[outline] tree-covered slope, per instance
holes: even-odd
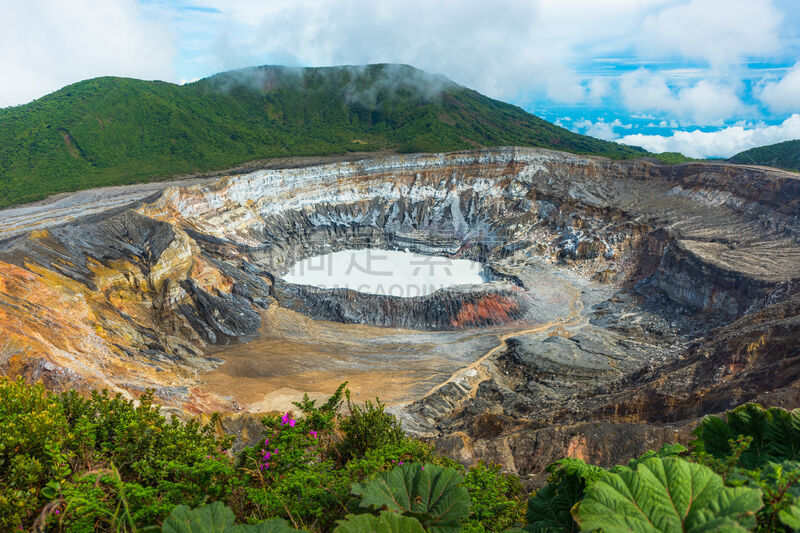
[[[319,155],[388,149],[404,152],[460,150],[484,146],[523,145],[627,159],[647,154],[639,149],[576,134],[538,118],[517,107],[487,97],[447,80],[404,65],[372,65],[364,67],[296,68],[266,66],[222,73],[182,87],[165,82],[106,77],[78,82],[26,105],[0,110],[0,207],[37,200],[56,193],[107,185],[147,181],[183,173],[221,169],[252,160],[277,156]]]
[[[727,160],[732,163],[759,165],[780,168],[800,172],[800,139],[798,139],[761,147],[754,148],[737,154]]]

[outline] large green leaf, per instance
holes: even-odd
[[[529,500],[528,505],[526,530],[532,533],[558,532],[573,533],[579,531],[579,527],[571,515],[571,511],[575,504],[582,499],[586,488],[606,474],[605,470],[600,467],[588,464],[581,460],[573,458],[564,458],[550,465],[547,470],[552,473],[549,479],[549,484],[535,493]],[[676,456],[687,451],[681,444],[668,444],[657,451],[648,451],[639,458],[631,460],[627,466],[616,466],[611,472],[617,472],[634,468],[641,462],[654,457],[665,457]]]
[[[729,441],[740,436],[752,437],[752,443],[742,455],[738,465],[748,469],[760,468],[769,462],[781,462],[787,460],[800,460],[800,410],[788,411],[778,408],[765,409],[759,405],[750,403],[740,406],[726,413],[725,419],[714,416],[706,417],[694,432],[697,438],[692,443],[695,452],[705,452],[720,460],[733,453]]]
[[[548,466],[548,470],[551,474],[548,485],[539,490],[529,499],[526,519],[528,523],[525,529],[531,533],[560,532],[574,533],[578,531],[579,527],[570,514],[572,507],[583,498],[585,488],[593,482],[603,476],[605,472],[602,468],[588,464],[581,460],[573,458],[564,458]]]
[[[233,512],[221,502],[216,502],[193,509],[185,505],[176,506],[162,525],[162,533],[223,533],[234,524],[235,516]]]
[[[787,460],[792,461],[800,461],[800,410],[787,411],[779,408],[770,408],[768,411],[771,416],[771,423],[767,426],[766,441],[766,451],[771,457],[773,461],[778,462]]]
[[[669,457],[676,457],[688,451],[686,447],[678,443],[665,443],[658,451],[649,450],[637,458],[631,459],[626,466],[618,465],[611,469],[612,472],[618,472],[626,468],[635,468],[638,464],[647,460],[653,457],[658,457],[662,458]]]
[[[413,517],[419,520],[426,529],[433,532],[458,531],[462,520],[468,515],[471,502],[468,491],[460,485],[463,479],[459,472],[454,469],[428,464],[423,465],[416,463],[399,466],[390,471],[381,473],[373,480],[367,484],[353,484],[353,493],[362,497],[361,507],[384,508]]]
[[[293,529],[290,524],[285,519],[279,518],[274,518],[267,520],[255,524],[249,525],[241,525],[233,526],[225,530],[225,533],[295,533],[303,530]]]
[[[781,523],[793,531],[800,531],[800,497],[795,497],[790,505],[785,509],[779,511],[778,516]]]
[[[583,500],[572,512],[584,532],[599,529],[606,531],[665,532],[743,531],[755,525],[754,513],[762,506],[761,490],[742,487],[725,487],[722,478],[707,467],[676,458],[662,458],[654,457],[639,464],[637,468],[608,474],[589,488]]]
[[[339,525],[334,529],[334,533],[424,533],[425,530],[417,519],[410,516],[401,515],[391,511],[383,511],[378,517],[370,514],[350,515],[346,515],[346,520],[342,520],[336,521]]]
[[[574,477],[569,477],[559,484],[551,483],[539,490],[529,499],[526,519],[528,523],[525,529],[530,532],[535,533],[564,532],[574,533],[579,530],[570,513],[571,508],[583,497],[583,481]]]
[[[268,520],[252,525],[234,525],[235,515],[227,506],[220,502],[213,503],[192,509],[184,505],[176,506],[164,522],[161,528],[162,533],[293,533],[299,531],[292,528],[286,520],[278,518]]]

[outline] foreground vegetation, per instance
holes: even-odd
[[[274,157],[338,154],[357,151],[396,150],[402,152],[439,152],[503,145],[534,146],[621,159],[647,155],[647,151],[574,133],[538,118],[515,106],[492,99],[446,80],[403,65],[373,65],[366,67],[297,68],[262,67],[224,73],[183,86],[163,82],[107,77],[78,82],[28,104],[0,110],[0,207],[37,200],[52,194],[101,186],[151,181],[179,174],[222,169],[253,160]]]
[[[42,386],[4,379],[0,381],[0,531],[47,531],[269,532],[314,531],[359,532],[488,531],[609,531],[795,531],[800,527],[800,413],[746,404],[723,417],[706,417],[688,448],[674,443],[607,470],[568,457],[550,466],[550,483],[527,498],[517,477],[502,474],[497,466],[480,464],[468,470],[436,453],[431,446],[405,436],[380,402],[353,405],[343,385],[323,406],[307,399],[297,404],[297,413],[265,417],[261,443],[236,454],[227,451],[233,438],[216,431],[216,419],[208,425],[163,418],[146,393],[136,403],[100,392],[85,398],[71,391],[56,396]]]
[[[525,500],[519,479],[501,474],[498,467],[483,465],[467,470],[434,452],[433,447],[405,436],[394,417],[384,412],[382,403],[350,404],[349,415],[339,415],[343,402],[351,403],[343,385],[323,406],[307,399],[297,405],[297,415],[269,416],[263,419],[264,434],[259,445],[235,454],[227,452],[233,437],[217,433],[215,419],[209,425],[165,419],[146,393],[136,403],[103,392],[84,398],[73,392],[52,395],[41,385],[0,379],[0,531],[137,531],[163,523],[163,531],[197,531],[178,527],[193,516],[231,525],[234,521],[244,525],[273,519],[267,526],[329,532],[349,515],[361,515],[369,510],[361,505],[365,500],[383,508],[381,479],[394,487],[399,477],[409,483],[413,509],[404,509],[423,524],[454,523],[473,531],[504,529],[524,520]],[[424,499],[425,511],[418,511],[417,491],[422,485],[434,487]],[[355,527],[369,517],[355,519]],[[273,531],[263,526],[253,531]],[[390,509],[398,511],[399,499]]]

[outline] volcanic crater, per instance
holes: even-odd
[[[749,400],[797,407],[800,252],[800,178],[795,174],[759,168],[707,163],[667,165],[642,161],[616,161],[537,149],[503,148],[434,155],[407,155],[259,171],[137,193],[131,188],[126,196],[98,194],[89,204],[60,199],[56,204],[0,211],[0,364],[4,373],[45,380],[52,388],[107,387],[133,397],[148,387],[174,413],[224,412],[222,424],[246,437],[259,413],[286,408],[304,392],[323,397],[345,379],[361,398],[382,397],[409,431],[435,441],[441,450],[466,463],[491,459],[522,475],[536,475],[552,460],[567,454],[608,465],[682,435],[692,419]],[[373,294],[349,288],[325,288],[283,279],[298,261],[331,253],[362,250],[406,251],[439,260],[472,260],[485,267],[486,283],[458,284],[421,295]]]

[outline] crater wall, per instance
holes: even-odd
[[[458,330],[497,335],[498,345],[422,395],[397,408],[408,429],[448,444],[453,454],[492,459],[532,437],[531,428],[581,422],[578,404],[616,424],[643,423],[645,408],[624,420],[586,398],[603,398],[622,383],[642,383],[658,369],[675,374],[686,351],[697,354],[710,332],[753,316],[763,316],[794,298],[800,273],[800,181],[796,174],[757,168],[701,163],[671,166],[641,161],[615,161],[536,149],[504,148],[447,154],[396,156],[287,169],[267,169],[201,183],[170,187],[149,198],[99,211],[95,204],[83,214],[78,207],[58,211],[53,220],[37,220],[37,228],[0,241],[0,365],[4,374],[44,380],[53,388],[104,386],[132,396],[151,386],[166,405],[188,413],[231,409],[229,400],[204,388],[202,376],[223,362],[209,353],[213,346],[242,342],[261,334],[273,308],[287,308],[317,320],[414,330]],[[427,297],[404,299],[288,284],[279,279],[296,261],[319,254],[366,247],[468,258],[484,263],[499,280],[482,288],[441,290]],[[542,276],[556,276],[569,290],[540,286]],[[700,385],[688,379],[674,390],[686,392]],[[636,413],[632,403],[615,397],[612,403]],[[458,433],[464,446],[451,444]],[[539,464],[531,457],[519,464]],[[498,423],[483,420],[488,412]]]

